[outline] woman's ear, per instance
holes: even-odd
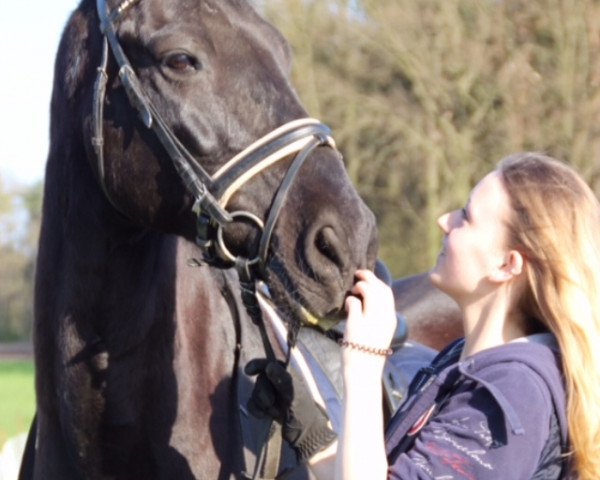
[[[515,250],[510,250],[505,256],[504,263],[493,271],[490,275],[490,280],[494,282],[500,283],[508,281],[520,275],[524,270],[525,259],[519,251]]]

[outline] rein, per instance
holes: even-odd
[[[194,212],[197,217],[197,243],[203,252],[204,260],[213,265],[235,267],[238,272],[244,305],[254,323],[258,326],[267,358],[274,360],[275,355],[266,330],[256,295],[256,280],[260,277],[267,281],[266,269],[273,231],[291,187],[302,165],[316,148],[324,146],[337,151],[329,128],[317,120],[308,118],[294,120],[281,126],[250,145],[211,175],[198,162],[169,127],[146,93],[118,39],[117,27],[124,14],[142,0],[125,0],[110,12],[105,0],[95,0],[103,36],[102,57],[94,87],[93,122],[94,132],[92,142],[97,161],[96,169],[99,182],[106,197],[119,212],[123,213],[110,194],[107,186],[103,136],[104,107],[108,78],[107,67],[111,52],[118,66],[118,74],[132,107],[136,110],[143,125],[154,132],[169,156],[184,185],[194,199]],[[248,181],[263,170],[293,155],[292,160],[272,200],[267,216],[264,220],[246,210],[228,211],[227,205],[232,196]],[[254,257],[246,258],[233,254],[225,243],[223,233],[224,227],[242,219],[252,222],[261,232],[258,250]],[[268,476],[275,477],[279,460],[279,451],[273,458],[271,440],[265,438],[259,453],[252,478],[257,478],[262,470],[269,470]],[[288,331],[288,347],[294,346],[299,324]],[[286,365],[290,361],[289,347],[286,354]]]

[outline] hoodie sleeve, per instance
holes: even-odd
[[[474,373],[473,365],[466,363],[461,370],[462,375],[452,395],[440,408],[433,418],[418,432],[412,448],[399,456],[389,468],[389,478],[407,480],[415,479],[478,480],[494,479],[529,480],[535,471],[549,433],[552,405],[550,391],[538,374],[525,365],[518,362],[506,362],[489,366]]]

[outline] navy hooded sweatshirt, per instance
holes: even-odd
[[[417,479],[470,480],[518,480],[566,478],[567,466],[563,464],[560,454],[565,452],[567,443],[566,398],[558,352],[551,334],[538,334],[530,337],[485,350],[459,361],[456,354],[450,364],[442,362],[423,369],[412,384],[411,394],[391,420],[386,431],[386,446],[389,465],[389,478],[407,480]],[[439,355],[448,358],[448,348]],[[459,342],[449,348],[462,348]]]

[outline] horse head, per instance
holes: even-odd
[[[238,265],[255,269],[268,281],[276,302],[309,319],[340,319],[344,298],[352,283],[355,269],[373,267],[377,247],[374,217],[358,196],[345,171],[343,161],[325,127],[309,119],[290,82],[290,51],[285,39],[244,1],[223,1],[98,0],[83,0],[68,26],[61,47],[64,53],[57,65],[57,83],[53,103],[53,118],[70,123],[86,153],[87,161],[75,168],[84,171],[96,203],[119,224],[131,229],[152,229],[201,242],[208,260],[219,266]]]

